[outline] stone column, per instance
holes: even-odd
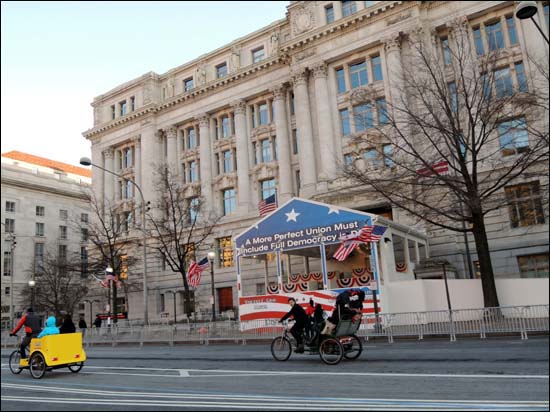
[[[105,188],[104,171],[96,167],[91,168],[93,183],[92,188],[98,207],[104,204]],[[92,144],[91,148],[92,158],[92,163],[98,164],[104,166],[102,152],[98,144]]]
[[[105,192],[104,193],[105,205],[106,211],[112,207],[114,203],[114,189],[113,185],[114,181],[112,173],[108,173],[107,171],[104,171]],[[104,168],[111,172],[114,171],[113,162],[114,155],[114,151],[112,147],[110,147],[103,151],[104,159]]]
[[[307,73],[303,71],[294,74],[292,79],[294,91],[296,108],[296,121],[299,144],[299,161],[301,178],[303,183],[301,191],[307,198],[315,193],[316,177],[316,166],[311,116],[307,80]]]
[[[177,141],[176,143],[177,135],[177,129],[172,126],[164,130],[165,131],[167,142],[167,164],[172,175],[177,174],[177,160],[178,156],[177,149]]]
[[[110,177],[113,181],[113,198],[115,202],[120,201],[121,199],[121,191],[119,187],[120,184],[124,184],[124,180],[115,175],[110,174]],[[113,172],[119,174],[121,171],[119,167],[122,157],[122,150],[115,150],[113,157]]]
[[[248,213],[250,206],[250,186],[249,171],[250,167],[249,163],[248,142],[249,141],[247,132],[246,121],[246,104],[243,100],[233,103],[236,141],[237,179],[238,177],[238,208],[241,209],[242,213]]]
[[[336,168],[337,160],[334,155],[335,151],[335,145],[333,137],[333,127],[328,89],[327,76],[327,67],[325,63],[321,63],[313,66],[313,72],[315,88],[315,94],[317,110],[318,128],[320,155],[320,167],[319,180],[333,180],[336,176]]]
[[[293,194],[292,175],[290,149],[288,130],[288,120],[286,114],[286,85],[280,85],[273,90],[274,96],[273,102],[275,114],[276,140],[278,157],[279,187],[277,196],[278,204],[282,204],[291,198]]]
[[[247,104],[246,109],[246,114],[245,112],[246,120],[246,126],[247,136],[251,136],[252,130],[252,119],[251,121],[252,113],[251,106]],[[250,149],[252,149],[251,142],[247,142],[247,144],[249,155],[249,165],[253,166],[254,164],[254,158],[255,154],[253,150]]]
[[[160,147],[158,140],[155,123],[144,121],[142,125],[140,140],[141,152],[140,160],[141,164],[140,171],[140,177],[141,187],[144,195],[145,201],[151,201],[152,204],[155,204],[154,200],[158,197],[156,177]],[[153,212],[157,210],[156,208],[152,208]]]
[[[201,114],[199,117],[200,139],[200,172],[201,192],[204,202],[203,214],[207,217],[210,211],[214,210],[212,184],[212,171],[211,148],[210,123],[210,117],[206,114]]]
[[[402,93],[403,88],[402,83],[403,72],[401,62],[401,56],[400,52],[401,48],[401,41],[399,33],[385,39],[385,46],[386,66],[388,69],[391,103],[395,106],[400,106],[404,97]]]

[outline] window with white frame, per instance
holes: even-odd
[[[367,62],[363,61],[349,66],[349,70],[351,83],[351,88],[356,88],[368,84],[368,75],[366,63]]]
[[[191,78],[183,79],[183,87],[185,92],[191,91],[194,87],[194,84],[192,76]]]
[[[376,168],[381,166],[381,160],[379,156],[378,151],[374,148],[369,148],[363,153],[363,157],[367,167],[369,167]]]
[[[84,223],[88,223],[89,219],[89,215],[86,213],[81,213],[81,222]]]
[[[195,128],[191,127],[186,129],[187,138],[187,142],[186,142],[188,150],[196,148],[198,145],[198,141],[197,143]]]
[[[549,253],[541,253],[539,254],[534,254],[521,256],[517,256],[518,265],[520,270],[520,278],[548,278],[550,270],[549,259]]]
[[[189,201],[189,211],[191,223],[195,222],[197,220],[200,210],[199,211],[200,206],[199,199],[198,197],[191,197]]]
[[[267,163],[267,162],[271,162],[273,159],[272,152],[271,143],[269,139],[263,139],[265,140],[261,140],[261,154],[262,162]]]
[[[262,125],[266,125],[269,123],[268,112],[268,108],[267,103],[263,103],[259,105],[259,124]]]
[[[224,215],[228,215],[235,211],[236,209],[236,193],[234,188],[227,188],[229,189],[224,189],[222,193],[223,195],[223,211]]]
[[[36,216],[45,216],[45,207],[43,206],[36,206]]]
[[[35,236],[38,236],[43,237],[45,232],[45,224],[40,222],[36,222],[35,225]]]
[[[189,181],[190,183],[197,182],[199,179],[198,166],[197,161],[193,160],[188,163],[189,173]]]
[[[12,260],[11,249],[12,245],[11,240],[5,240],[4,243],[4,251],[3,272],[3,276],[11,276],[12,270],[12,263],[11,258]]]
[[[334,22],[334,8],[332,4],[325,6],[325,12],[326,24],[330,24],[330,23]]]
[[[119,102],[119,110],[120,116],[124,116],[126,114],[127,110],[127,105],[126,100]]]
[[[265,199],[270,196],[276,193],[276,183],[275,179],[267,179],[269,180],[265,180],[261,181],[261,199]]]
[[[348,137],[351,133],[351,129],[350,122],[349,113],[348,109],[342,109],[338,112],[340,113],[340,117],[342,132],[343,137]]]
[[[222,78],[226,76],[227,76],[228,71],[227,68],[227,64],[225,63],[223,63],[216,66],[216,78]]]
[[[15,211],[15,202],[11,201],[6,201],[5,204],[5,211],[7,212],[14,213]]]
[[[252,50],[252,59],[253,63],[257,63],[261,61],[265,58],[265,53],[264,48],[263,46],[256,49]]]
[[[15,231],[15,219],[9,218],[5,218],[5,223],[4,221],[5,229],[5,233],[14,233]]]
[[[357,11],[357,8],[356,1],[351,1],[345,0],[341,2],[342,4],[342,16],[345,17],[349,16]]]
[[[537,181],[505,187],[505,192],[508,202],[508,206],[510,218],[510,223],[512,228],[531,226],[545,223],[545,218],[542,203],[542,197],[540,189],[540,183]]]
[[[227,150],[222,152],[223,156],[223,172],[225,173],[229,173],[233,171],[233,166],[232,168],[233,159],[232,152],[231,150]]]
[[[223,116],[221,120],[222,134],[222,138],[226,138],[230,136],[231,132],[230,127],[230,117],[226,115],[227,116]]]
[[[59,238],[63,240],[66,240],[67,238],[67,226],[61,225],[59,227]]]
[[[498,126],[499,142],[502,155],[507,156],[512,155],[526,151],[529,147],[528,133],[525,118],[520,118],[502,122]]]
[[[62,220],[67,220],[68,218],[68,211],[64,209],[60,209],[59,212],[59,218]]]
[[[368,103],[355,106],[354,107],[355,132],[362,132],[369,129],[374,127],[374,112],[372,104]]]

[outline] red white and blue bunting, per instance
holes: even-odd
[[[396,263],[396,271],[399,272],[406,272],[407,270],[407,263]]]
[[[268,284],[267,290],[268,294],[278,294],[279,290],[277,284],[270,284],[269,286]]]

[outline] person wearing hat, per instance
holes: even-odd
[[[15,336],[18,331],[25,325],[26,336],[22,339],[20,347],[21,358],[26,358],[25,348],[29,345],[32,338],[36,338],[42,329],[40,323],[41,323],[39,318],[34,312],[33,307],[28,308],[26,313],[20,320],[16,327],[10,332],[10,336]]]

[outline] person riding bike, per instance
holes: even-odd
[[[292,316],[293,316],[295,322],[290,331],[297,343],[296,353],[304,353],[303,335],[304,327],[308,321],[308,317],[304,309],[300,305],[296,304],[296,300],[292,297],[288,299],[289,306],[290,305],[292,309],[279,320],[282,322]]]
[[[10,336],[16,336],[16,334],[24,325],[26,334],[21,342],[20,347],[21,358],[26,358],[25,348],[30,344],[32,338],[36,338],[42,329],[40,323],[41,323],[39,318],[34,312],[33,307],[28,308],[26,313],[20,320],[16,327],[10,332]]]

